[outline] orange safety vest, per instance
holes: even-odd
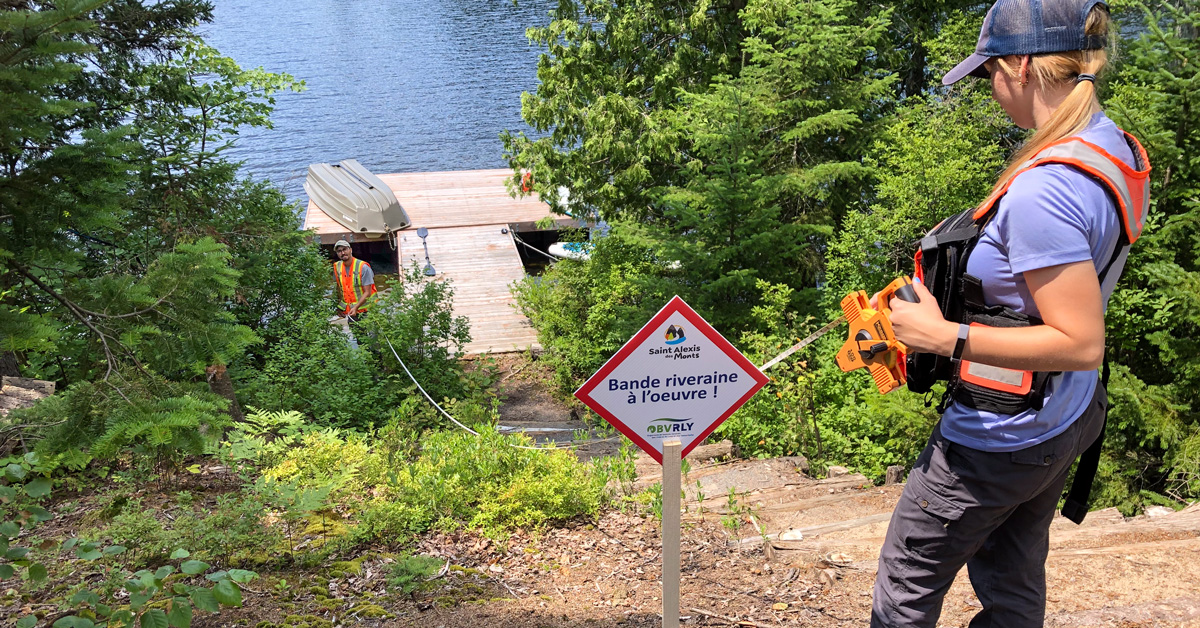
[[[1135,242],[1140,235],[1149,206],[1149,161],[1145,150],[1133,136],[1126,132],[1122,131],[1134,155],[1136,166],[1132,168],[1100,147],[1077,136],[1071,136],[1050,144],[1024,163],[1005,185],[993,193],[973,214],[975,221],[984,218],[999,201],[1019,174],[1038,166],[1057,163],[1071,166],[1088,174],[1101,182],[1117,202],[1127,246]]]
[[[343,261],[335,261],[335,274],[341,290],[342,300],[341,306],[344,313],[348,313],[351,305],[358,302],[362,295],[364,287],[361,283],[361,270],[364,265],[370,268],[368,264],[356,258],[352,258],[352,264],[348,269]],[[369,298],[358,311],[365,311],[374,298]],[[374,282],[369,287],[371,295],[375,295],[377,291]]]
[[[1131,245],[1141,234],[1149,207],[1149,163],[1145,150],[1132,135],[1122,132],[1133,154],[1135,166],[1131,167],[1102,148],[1077,136],[1071,136],[1050,144],[1020,166],[1015,175],[977,207],[943,221],[921,240],[915,255],[916,274],[934,296],[945,318],[954,322],[1006,327],[1021,327],[1043,323],[1039,319],[985,302],[979,280],[965,274],[969,257],[985,225],[995,213],[1000,201],[1019,174],[1036,167],[1049,164],[1064,164],[1097,179],[1114,200],[1122,229],[1112,255],[1099,273],[1102,289],[1115,283],[1121,272],[1109,273],[1113,269],[1122,269]],[[945,403],[952,398],[972,408],[1004,414],[1015,414],[1028,408],[1041,409],[1045,386],[1055,374],[990,367],[934,354],[909,353],[906,360],[906,376],[909,389],[918,393],[928,392],[935,381],[948,380]]]

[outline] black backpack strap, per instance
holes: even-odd
[[[1095,440],[1081,456],[1076,471],[1070,490],[1067,495],[1062,511],[1062,515],[1077,524],[1081,524],[1088,513],[1088,504],[1091,488],[1095,478],[1102,450],[1108,413],[1108,405],[1106,402],[1103,421],[1100,433]],[[1103,394],[1107,394],[1110,372],[1107,356],[1104,361],[1102,378]]]

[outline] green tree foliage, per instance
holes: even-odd
[[[522,97],[522,116],[541,137],[504,133],[505,152],[514,170],[524,168],[533,171],[536,190],[544,200],[558,201],[558,186],[569,187],[572,202],[599,212],[604,218],[659,216],[647,192],[677,183],[679,155],[687,139],[673,123],[680,91],[704,91],[716,75],[736,75],[742,61],[740,43],[746,30],[738,15],[746,0],[722,0],[683,3],[655,0],[615,3],[596,0],[561,0],[553,11],[550,24],[528,30],[530,40],[547,48],[538,66],[539,89]]]
[[[671,272],[646,247],[630,242],[619,231],[597,241],[589,261],[565,260],[555,263],[541,276],[530,276],[514,284],[513,291],[519,307],[538,331],[539,341],[544,351],[542,359],[550,363],[554,371],[554,384],[561,392],[569,393],[590,375],[670,299],[671,295],[655,291],[663,283],[662,278]]]
[[[242,126],[268,126],[275,92],[303,87],[289,76],[242,69],[201,42],[191,29],[211,17],[211,5],[203,0],[172,0],[151,4],[136,0],[71,0],[63,3],[21,2],[0,14],[0,90],[14,98],[0,113],[0,327],[5,331],[2,347],[25,375],[58,380],[63,386],[97,379],[136,408],[149,382],[203,382],[235,405],[224,366],[245,358],[281,314],[317,307],[328,272],[313,244],[300,232],[295,210],[274,188],[238,178],[237,165],[222,156]],[[184,409],[206,401],[160,399],[152,414],[195,425]],[[69,426],[91,420],[79,414],[68,419]]]
[[[1099,486],[1107,501],[1131,509],[1154,498],[1151,492],[1191,498],[1200,493],[1200,363],[1196,359],[1200,326],[1200,36],[1200,3],[1193,0],[1165,0],[1130,3],[1120,17],[1137,36],[1129,39],[1108,89],[1108,112],[1122,126],[1139,137],[1147,149],[1152,166],[1152,209],[1145,233],[1134,246],[1121,283],[1109,307],[1109,359],[1115,363],[1110,395],[1112,405],[1106,455]]]
[[[743,22],[752,34],[743,41],[745,63],[736,78],[718,77],[701,92],[681,92],[674,124],[690,141],[681,170],[682,183],[665,188],[656,200],[663,209],[662,220],[644,220],[635,230],[666,259],[679,262],[683,272],[675,287],[722,330],[744,329],[747,310],[758,301],[757,280],[788,285],[812,303],[822,266],[821,245],[845,212],[861,194],[861,184],[868,171],[861,159],[872,125],[890,94],[893,77],[869,63],[887,30],[887,13],[861,15],[853,1],[839,0],[804,2],[752,1],[743,9]]]
[[[763,361],[838,312],[836,305],[850,290],[874,291],[912,268],[912,243],[937,222],[982,200],[1010,154],[1026,137],[989,98],[987,83],[972,80],[944,89],[938,79],[973,47],[987,5],[952,0],[901,2],[884,13],[862,4],[836,1],[751,0],[737,10],[737,24],[692,25],[701,41],[718,27],[737,34],[738,61],[725,66],[698,64],[686,83],[674,83],[670,99],[655,91],[632,104],[623,86],[645,50],[621,42],[650,41],[661,26],[651,10],[616,5],[564,13],[532,39],[547,45],[537,94],[525,98],[525,117],[548,136],[541,139],[506,138],[512,165],[538,170],[539,190],[552,198],[558,184],[614,224],[611,251],[633,247],[610,257],[602,240],[590,262],[558,264],[539,281],[526,281],[517,288],[521,306],[537,326],[563,389],[570,390],[610,355],[672,293],[682,294],[727,332],[739,332],[745,349]],[[1152,161],[1152,217],[1127,266],[1108,311],[1112,412],[1098,503],[1134,509],[1163,495],[1195,497],[1200,489],[1200,430],[1197,419],[1200,244],[1200,44],[1197,0],[1113,1],[1119,53],[1100,93],[1110,117],[1142,140]],[[894,463],[912,463],[935,416],[925,401],[902,391],[881,397],[861,374],[842,375],[828,357],[840,341],[831,335],[774,372],[777,379],[722,429],[748,452],[767,455],[799,451],[819,460],[852,464],[873,475]],[[677,10],[699,12],[709,7],[698,2]],[[643,36],[606,37],[638,28]],[[620,103],[624,118],[606,114]]]

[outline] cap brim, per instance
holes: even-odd
[[[957,65],[944,76],[942,80],[942,84],[948,86],[953,84],[968,76],[974,76],[980,78],[987,78],[988,74],[983,65],[989,58],[985,55],[974,53]]]

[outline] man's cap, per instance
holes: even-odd
[[[344,247],[351,248],[351,246],[349,242],[343,239],[336,242],[334,246],[335,250],[340,247]]]
[[[989,73],[982,67],[987,58],[1013,55],[1027,55],[1103,48],[1108,44],[1105,36],[1086,34],[1085,28],[1088,15],[1095,6],[1100,5],[1107,9],[1108,5],[1102,0],[998,0],[989,10],[985,18],[975,52],[948,72],[942,79],[943,85],[950,85],[968,76],[987,78]]]

